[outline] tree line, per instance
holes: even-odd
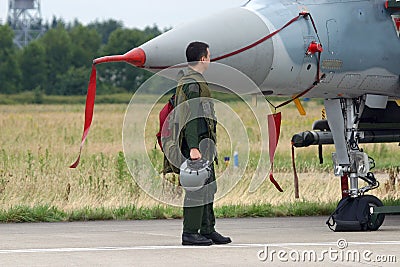
[[[60,20],[54,21],[42,36],[25,47],[20,49],[13,43],[14,33],[11,27],[7,25],[0,25],[0,94],[13,94],[27,91],[31,91],[53,95],[84,95],[86,92],[93,59],[104,55],[123,54],[155,37],[161,33],[157,26],[147,27],[143,30],[125,28],[121,22],[110,20],[101,22],[97,21],[85,26],[77,21],[67,24]],[[121,62],[98,66],[98,94],[105,94],[127,92],[135,92],[138,88],[151,74],[145,71]]]

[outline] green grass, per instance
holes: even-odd
[[[26,92],[22,93],[9,95],[0,95],[0,104],[3,105],[29,104],[34,104],[57,105],[67,105],[85,104],[86,96],[82,95],[71,96],[43,95],[39,96],[33,92]],[[96,95],[96,103],[98,104],[102,103],[113,104],[127,104],[131,101],[132,94],[128,93],[119,93],[121,94],[105,95]]]
[[[278,205],[276,206],[268,204],[256,204],[248,206],[239,205],[235,206],[225,206],[216,209],[216,216],[222,218],[231,218],[254,217],[283,217],[296,216],[294,217],[303,216],[316,216],[329,215],[335,209],[336,203],[323,203],[301,202],[296,202],[294,203],[290,203]]]
[[[166,219],[182,219],[182,209],[177,207],[165,206],[157,206],[150,208],[138,208],[134,206],[121,207],[117,208],[92,208],[88,207],[67,212],[54,207],[45,205],[32,207],[24,206],[19,206],[13,207],[8,210],[0,210],[0,223],[49,222],[85,221],[106,220],[143,220]],[[217,218],[234,218],[257,217],[290,217],[313,216],[328,216],[335,210],[337,203],[319,203],[313,202],[302,201],[298,202],[283,204],[274,206],[269,204],[237,205],[224,206],[215,208],[215,214]],[[382,202],[387,206],[400,206],[400,200],[391,199],[387,199]]]
[[[32,91],[15,94],[0,94],[0,105],[32,104],[55,105],[80,105],[85,104],[86,100],[86,96],[84,95],[60,96],[58,95],[51,95],[41,94],[39,95]],[[118,93],[116,94],[108,94],[104,95],[100,94],[96,96],[96,104],[129,104],[132,97],[134,93]],[[228,102],[237,101],[238,98],[232,95],[223,93],[215,93],[215,98],[219,100],[224,102]],[[136,100],[140,100],[140,102],[145,103],[149,102],[153,97],[144,95],[139,97],[136,96]],[[169,96],[167,96],[159,101],[167,103]]]
[[[8,210],[0,210],[0,222],[7,223],[11,223],[34,222],[56,222],[64,220],[65,216],[65,213],[61,211],[54,207],[50,207],[46,205],[42,206],[32,207],[20,206],[12,207]]]

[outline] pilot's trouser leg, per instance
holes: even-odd
[[[214,167],[212,164],[211,169],[211,173],[210,177],[203,188],[199,190],[194,192],[186,191],[185,196],[183,212],[184,221],[183,222],[183,232],[188,233],[199,233],[199,229],[202,234],[207,234],[215,231],[215,219],[213,207],[214,196],[216,192],[216,188]]]
[[[215,176],[214,164],[212,164],[211,169],[211,173],[208,183],[207,181],[208,192],[208,196],[205,203],[209,203],[204,205],[201,228],[200,229],[200,234],[209,234],[215,231],[215,217],[213,207],[214,200],[214,196],[217,190],[217,188]]]
[[[210,234],[214,232],[215,230],[215,219],[213,207],[213,201],[212,203],[206,204],[204,207],[202,219],[202,222],[200,230],[200,234],[204,235],[205,234]]]
[[[184,221],[183,222],[183,232],[186,233],[198,233],[200,228],[204,210],[204,205],[196,206],[188,206],[194,204],[194,199],[193,201],[192,196],[187,196],[193,194],[186,192],[184,205],[183,212]],[[199,205],[202,202],[200,201]]]

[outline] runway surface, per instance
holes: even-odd
[[[0,224],[0,266],[295,266],[400,266],[400,216],[388,216],[379,232],[332,233],[325,224],[326,217],[217,219],[217,230],[223,234],[231,237],[234,243],[227,245],[214,245],[210,247],[188,247],[180,245],[182,220],[134,221],[114,221],[62,223],[16,224]]]

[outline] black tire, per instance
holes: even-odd
[[[374,221],[372,221],[372,217],[368,223],[368,230],[373,231],[374,231],[378,230],[383,223],[385,218],[385,214],[380,214],[376,217],[378,218]],[[383,206],[383,203],[376,197],[372,195],[366,195],[361,197],[367,199],[367,201],[370,207],[379,207]]]

